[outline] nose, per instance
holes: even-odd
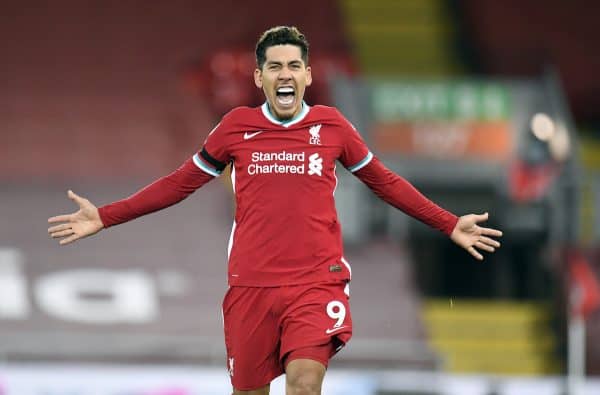
[[[288,80],[292,78],[292,75],[290,69],[287,67],[282,67],[280,70],[278,77],[279,80]]]

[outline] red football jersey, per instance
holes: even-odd
[[[230,285],[255,286],[276,286],[331,281],[344,281],[350,278],[350,266],[343,256],[341,231],[337,218],[333,196],[337,182],[335,168],[337,160],[369,187],[378,197],[409,215],[448,235],[452,232],[459,218],[426,198],[407,181],[384,166],[368,149],[355,129],[336,109],[322,106],[310,107],[304,103],[301,113],[294,119],[283,122],[276,120],[269,112],[266,104],[258,108],[238,108],[227,114],[206,139],[203,149],[170,174],[157,180],[129,197],[100,207],[99,215],[106,228],[170,206],[180,201],[220,174],[228,164],[232,163],[232,177],[237,205],[236,214],[228,249]]]
[[[334,108],[323,106],[310,107],[304,103],[301,112],[293,119],[282,122],[272,117],[266,103],[260,108],[239,107],[228,113],[208,136],[202,150],[192,158],[197,166],[211,175],[218,175],[230,162],[232,166],[232,181],[236,202],[236,213],[228,248],[230,285],[255,286],[275,286],[350,279],[350,266],[343,257],[341,231],[335,207],[334,194],[336,187],[336,160],[351,171],[357,171],[369,163],[373,156],[353,126]]]

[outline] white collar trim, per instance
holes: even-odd
[[[271,122],[278,125],[286,127],[286,128],[299,122],[304,119],[310,110],[310,106],[303,101],[302,102],[302,108],[298,115],[290,120],[282,121],[278,120],[272,115],[267,101],[261,107],[263,115]]]

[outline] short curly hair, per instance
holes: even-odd
[[[256,62],[259,69],[261,69],[266,61],[266,50],[271,46],[288,44],[298,46],[301,51],[301,56],[306,66],[308,64],[309,44],[304,35],[294,26],[278,26],[269,29],[262,34],[256,45],[255,53],[256,55]]]

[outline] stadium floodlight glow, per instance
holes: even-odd
[[[555,129],[556,129],[554,121],[545,113],[536,113],[531,119],[530,124],[530,128],[532,132],[536,138],[542,141],[548,141],[552,139],[555,133]]]
[[[569,135],[565,126],[561,123],[559,123],[556,128],[556,132],[553,137],[549,142],[549,149],[550,153],[555,160],[561,162],[565,160],[569,157],[571,150],[571,143]]]

